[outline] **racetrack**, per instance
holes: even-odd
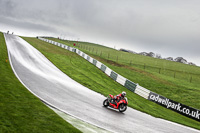
[[[138,133],[151,132],[170,132],[168,133],[177,132],[184,133],[200,132],[194,129],[160,119],[151,116],[133,109],[129,107],[125,113],[120,113],[116,111],[102,107],[102,103],[105,98],[104,96],[89,89],[76,82],[70,78],[53,65],[51,62],[38,51],[29,44],[19,37],[17,36],[5,34],[6,43],[8,48],[8,52],[10,60],[13,70],[20,80],[30,91],[43,100],[52,105],[72,115],[90,123],[111,131],[116,132],[140,132]]]

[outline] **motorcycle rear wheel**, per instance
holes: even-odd
[[[128,106],[124,104],[120,104],[118,109],[119,109],[120,112],[122,112],[126,111],[127,107]]]
[[[103,103],[104,107],[110,106],[109,105],[108,99],[105,99]]]

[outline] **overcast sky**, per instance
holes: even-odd
[[[65,39],[69,39],[87,41],[97,43],[118,49],[121,48],[129,49],[136,52],[152,52],[160,54],[164,57],[184,57],[188,62],[192,62],[200,66],[200,0],[127,0],[123,1],[115,0],[0,0],[0,31],[7,31],[14,32],[14,34],[25,36],[41,36],[39,35],[60,37]]]

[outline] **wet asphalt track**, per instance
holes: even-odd
[[[114,110],[108,109],[102,106],[102,102],[106,98],[100,94],[93,91],[85,87],[71,79],[57,68],[37,50],[18,36],[11,35],[5,34],[6,42],[8,49],[8,53],[10,58],[11,64],[16,74],[23,84],[30,89],[30,91],[47,102],[64,111],[70,114],[90,123],[114,132],[120,132],[149,133],[155,133],[159,132],[170,133],[195,133],[200,131],[194,129],[170,122],[157,118],[151,116],[130,108],[129,107],[125,113],[120,113]]]

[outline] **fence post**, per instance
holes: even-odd
[[[108,54],[108,60],[109,58],[109,52]]]
[[[192,81],[192,77],[191,75],[190,82],[191,84]]]
[[[132,65],[132,61],[130,59],[130,67]]]
[[[161,68],[159,68],[159,75],[161,71]]]

